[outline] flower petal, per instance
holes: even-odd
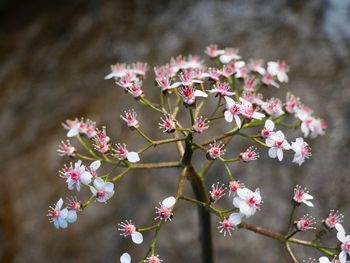
[[[141,244],[143,241],[143,235],[139,232],[133,232],[131,235],[132,241],[136,244]]]
[[[128,253],[124,253],[120,258],[120,262],[123,263],[130,263],[131,261],[131,257]]]
[[[128,152],[127,154],[127,158],[129,162],[134,163],[139,162],[140,160],[139,156],[137,152]]]
[[[176,201],[175,197],[171,196],[171,197],[166,198],[162,201],[162,205],[168,208],[170,208],[175,205]]]
[[[98,170],[101,165],[101,161],[98,160],[93,162],[90,164],[90,169],[94,171]]]
[[[195,90],[194,92],[194,96],[197,97],[208,97],[208,94],[200,90]]]

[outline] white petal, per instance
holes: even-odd
[[[65,228],[67,228],[68,224],[66,220],[61,218],[58,218],[58,223],[60,227],[64,229]]]
[[[279,161],[282,161],[283,159],[283,150],[281,149],[277,149],[277,157]]]
[[[77,214],[75,210],[71,210],[69,211],[68,212],[67,221],[70,223],[72,223],[76,221],[77,219]]]
[[[270,120],[266,120],[264,127],[268,129],[270,131],[274,130],[275,125],[273,121]]]
[[[93,184],[96,189],[97,190],[101,190],[103,187],[105,182],[99,177],[98,177],[94,180]]]
[[[235,121],[237,125],[238,128],[241,128],[241,120],[239,116],[238,115],[234,115]]]
[[[87,184],[86,185],[91,183],[91,181],[92,175],[88,172],[83,172],[85,173],[81,174],[80,178],[80,182],[82,182],[83,184]]]
[[[239,197],[235,197],[233,200],[233,205],[237,208],[239,208],[244,201],[244,200]]]
[[[112,192],[114,189],[114,184],[111,182],[108,182],[104,183],[104,187],[103,185],[104,190],[108,192]]]
[[[339,255],[339,259],[341,263],[346,263],[347,253],[345,251],[341,251],[341,253]]]
[[[252,191],[250,189],[246,188],[239,188],[237,191],[237,195],[243,199],[245,200],[249,198],[252,194]]]
[[[204,92],[200,90],[195,90],[194,95],[196,97],[209,97],[207,96],[209,95]]]
[[[139,232],[133,232],[131,235],[132,241],[136,244],[141,244],[143,241],[143,235]]]
[[[270,138],[266,138],[265,142],[268,147],[272,147],[275,143],[275,141],[274,140]]]
[[[56,207],[55,208],[60,210],[62,207],[63,203],[63,199],[61,197],[56,204]]]
[[[313,203],[310,201],[304,200],[303,203],[310,207],[314,207]]]
[[[275,147],[273,147],[269,149],[268,154],[270,158],[276,158],[277,154],[277,151]]]
[[[252,116],[254,119],[262,120],[265,116],[263,113],[258,112],[254,112]]]
[[[53,221],[54,227],[57,229],[59,229],[60,225],[59,227],[59,223],[57,219]]]
[[[225,120],[230,123],[233,121],[233,117],[232,113],[228,110],[227,109],[224,113]]]
[[[235,101],[231,98],[226,96],[224,98],[226,102],[226,108],[228,108],[228,109],[235,105]]]
[[[254,207],[249,206],[248,204],[244,202],[244,203],[241,204],[240,208],[240,212],[246,216],[248,218],[255,213],[255,211]]]
[[[94,171],[98,170],[99,166],[100,168],[101,162],[99,160],[92,162],[90,165],[90,169]]]
[[[90,190],[92,193],[92,194],[96,196],[97,195],[97,191],[94,187],[90,186]]]
[[[124,253],[120,258],[120,262],[123,263],[130,263],[131,261],[131,257],[128,253]]]
[[[141,161],[140,160],[139,156],[137,152],[128,152],[127,154],[127,158],[129,162],[134,163],[139,162],[137,161]]]
[[[326,257],[322,256],[324,257],[320,257],[319,259],[319,263],[330,263],[330,260]]]
[[[67,134],[67,137],[73,137],[79,134],[79,126],[81,124],[79,124],[77,125],[76,125],[69,130]]]
[[[182,83],[180,82],[176,82],[172,84],[171,87],[172,88],[176,88],[182,85]]]
[[[231,61],[231,57],[226,55],[221,55],[219,58],[220,62],[224,64],[226,64],[230,62]]]
[[[304,193],[303,196],[303,198],[307,200],[311,200],[315,198],[314,197],[307,193]]]
[[[234,225],[235,226],[239,225],[241,223],[242,219],[242,218],[244,215],[240,213],[232,213],[229,217],[229,219],[230,223]]]
[[[68,209],[66,208],[62,210],[61,209],[59,217],[63,219],[66,219],[68,215]]]
[[[176,201],[175,197],[171,196],[171,197],[166,198],[162,201],[162,205],[163,205],[168,208],[170,208],[175,205]]]

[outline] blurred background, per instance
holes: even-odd
[[[126,129],[119,116],[124,109],[131,107],[138,111],[144,131],[157,139],[168,138],[157,129],[159,116],[152,112],[147,113],[128,96],[115,87],[113,82],[102,79],[109,71],[109,65],[116,62],[146,61],[152,66],[164,64],[177,54],[203,54],[204,47],[211,43],[239,48],[243,58],[262,58],[266,60],[284,59],[290,66],[290,82],[277,92],[283,100],[287,90],[301,97],[304,102],[314,108],[316,115],[326,119],[329,126],[326,135],[311,142],[313,156],[300,168],[287,161],[282,163],[267,158],[266,149],[261,149],[261,159],[248,165],[232,165],[232,172],[251,188],[260,187],[264,201],[263,209],[250,221],[281,232],[285,229],[291,205],[290,200],[295,184],[307,186],[315,197],[315,209],[299,208],[297,215],[308,212],[320,219],[326,216],[331,208],[339,209],[345,216],[344,226],[350,233],[350,158],[350,103],[350,0],[341,0],[201,1],[163,1],[159,0],[97,1],[90,0],[34,1],[0,0],[0,162],[1,166],[0,215],[0,262],[118,262],[122,252],[129,251],[137,260],[145,253],[151,235],[147,235],[143,246],[132,245],[130,240],[119,237],[116,224],[124,219],[132,219],[138,225],[145,226],[152,223],[154,206],[164,198],[175,192],[178,170],[153,170],[133,173],[122,179],[116,187],[116,195],[107,205],[93,204],[66,230],[57,231],[48,221],[46,215],[48,206],[56,202],[60,196],[70,196],[63,179],[58,177],[58,171],[67,160],[58,157],[56,151],[58,143],[66,137],[60,123],[68,118],[87,117],[97,121],[99,126],[106,124],[114,142],[127,142],[130,149],[138,149],[143,141]],[[232,262],[235,258],[245,262],[290,262],[282,245],[275,241],[246,231],[235,231],[232,238],[225,238],[216,231],[217,218],[213,218],[216,262]],[[166,262],[200,262],[200,249],[197,237],[197,224],[196,209],[192,205],[180,204],[173,222],[162,229],[156,250]],[[171,146],[149,152],[143,157],[145,161],[170,160],[177,154]],[[218,163],[208,172],[208,185],[221,179],[226,171]],[[293,246],[299,259],[318,258],[321,254],[311,249]],[[246,141],[229,144],[228,153],[237,154],[251,144]],[[156,101],[158,95],[152,84],[153,70],[148,75],[147,96]],[[224,132],[227,127],[223,122],[215,130]],[[334,244],[335,232],[326,239]],[[311,238],[306,234],[300,234],[300,238]],[[87,192],[80,195],[83,199],[89,196]]]

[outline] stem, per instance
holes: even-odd
[[[289,233],[293,224],[294,213],[295,213],[296,208],[296,204],[297,203],[293,202],[293,206],[289,220],[287,231],[287,235]]]
[[[286,243],[286,247],[287,251],[292,259],[294,263],[299,263],[299,262],[293,252],[291,248],[289,243]]]
[[[150,143],[153,144],[154,143],[152,139],[151,139],[146,135],[138,128],[136,128],[136,131],[146,140]]]

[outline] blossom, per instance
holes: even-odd
[[[81,201],[80,201],[75,197],[70,197],[72,198],[67,198],[67,209],[69,210],[80,211],[81,209]]]
[[[95,136],[96,130],[95,132],[96,127],[96,123],[88,119],[85,122],[83,118],[79,121],[77,118],[74,120],[66,120],[66,122],[61,124],[64,128],[64,129],[68,130],[67,135],[67,137],[73,137],[79,134],[83,134],[87,135],[88,138],[93,138],[91,137]]]
[[[133,71],[127,70],[124,75],[116,80],[116,84],[123,88],[126,91],[128,91],[128,88],[135,83],[138,79],[134,73]]]
[[[274,78],[271,74],[267,73],[265,74],[264,74],[261,80],[261,82],[267,86],[273,86],[277,88],[281,87],[280,86],[274,79]]]
[[[93,186],[90,186],[90,190],[95,197],[97,202],[107,202],[107,200],[111,198],[114,194],[114,184],[110,182],[106,182],[101,179],[100,177],[96,177],[93,183]]]
[[[73,146],[71,144],[69,140],[66,140],[66,142],[62,141],[61,140],[61,144],[58,147],[58,151],[57,149],[58,155],[63,156],[73,157],[75,156],[76,148]]]
[[[143,93],[143,91],[141,87],[142,86],[142,82],[141,81],[137,81],[139,82],[131,83],[131,84],[127,89],[128,92],[136,99],[140,98]]]
[[[254,87],[257,85],[257,81],[253,78],[248,78],[244,80],[244,83],[243,90],[248,91],[254,92],[252,91],[254,91]]]
[[[195,132],[200,133],[209,128],[209,121],[205,118],[202,117],[204,116],[200,116],[198,117],[197,117],[192,127],[192,130]]]
[[[118,231],[122,232],[121,233],[120,235],[125,237],[127,236],[131,236],[132,240],[135,244],[141,244],[143,241],[143,236],[140,232],[136,231],[136,227],[135,226],[132,222],[131,220],[125,220],[125,222],[122,222],[117,225],[121,228],[118,228]]]
[[[239,115],[241,112],[240,108],[240,104],[236,103],[232,98],[225,96],[226,106],[226,111],[224,112],[225,120],[230,123],[231,122],[232,122],[234,117],[236,124],[238,128],[241,128],[241,120],[239,116]]]
[[[230,196],[232,192],[234,197],[235,196],[237,192],[238,188],[239,189],[245,188],[245,185],[238,180],[231,180],[229,183],[229,194]]]
[[[329,229],[335,228],[336,223],[337,224],[341,224],[343,220],[344,217],[343,214],[339,213],[339,211],[331,210],[328,216],[325,220],[323,220],[324,225]]]
[[[297,221],[294,222],[295,226],[298,231],[304,231],[312,229],[315,229],[314,224],[315,226],[316,222],[315,218],[307,214],[302,217],[302,218]]]
[[[250,63],[249,61],[248,67],[251,71],[259,73],[260,75],[264,75],[266,72],[265,68],[263,66],[264,63],[263,60],[250,60]]]
[[[350,255],[350,235],[346,235],[346,233],[342,225],[340,224],[336,224],[335,227],[337,231],[337,237],[338,239],[341,243],[340,247],[341,251],[339,255],[339,259],[341,263],[345,263],[347,258],[347,255]]]
[[[273,98],[268,101],[262,104],[262,106],[263,110],[271,116],[271,117],[276,118],[284,114],[284,112],[282,106],[283,106],[281,100],[277,98]]]
[[[294,95],[288,92],[287,95],[286,99],[285,108],[288,113],[295,113],[298,108],[299,108],[300,104],[300,99]]]
[[[202,76],[203,77],[208,77],[210,80],[219,81],[219,80],[222,75],[222,71],[220,69],[214,68],[209,68],[208,71],[203,73]]]
[[[209,93],[215,93],[215,97],[216,96],[220,95],[221,97],[226,96],[233,96],[234,94],[235,93],[230,91],[230,87],[229,83],[225,82],[219,82],[215,84],[212,89],[208,90]]]
[[[246,66],[242,66],[244,67],[237,68],[235,76],[235,78],[240,79],[244,79],[248,78],[249,74],[249,71],[247,67]]]
[[[234,227],[240,224],[243,216],[241,213],[232,213],[227,219],[226,217],[221,221],[219,223],[219,227],[218,225],[219,232],[224,234],[225,237],[228,233],[230,237],[231,235],[231,231],[234,230]]]
[[[137,62],[132,65],[132,69],[133,71],[136,75],[145,76],[146,73],[149,69],[149,67],[147,63]]]
[[[110,138],[111,137],[107,136],[106,128],[102,126],[102,130],[98,130],[94,138],[93,137],[94,143],[94,148],[98,151],[102,153],[106,153],[109,152],[110,146]]]
[[[199,57],[201,56],[193,55],[189,55],[185,61],[182,67],[184,69],[198,69],[203,67],[203,60]]]
[[[270,158],[275,158],[277,157],[279,161],[282,161],[283,159],[283,150],[288,150],[290,149],[290,145],[285,138],[285,137],[282,131],[277,131],[277,132],[271,135],[270,137],[266,138],[266,145],[270,148],[268,152]]]
[[[137,152],[129,152],[125,144],[123,144],[123,145],[119,143],[115,146],[118,147],[114,150],[116,154],[116,155],[118,158],[127,159],[129,162],[134,163],[139,162],[140,160],[139,156]]]
[[[239,208],[240,212],[241,213],[248,218],[253,215],[254,215],[257,209],[260,209],[262,202],[259,188],[257,188],[253,193],[250,189],[246,188],[242,188],[244,189],[238,189],[237,191],[237,195],[233,200],[233,205],[237,208]]]
[[[247,162],[251,161],[256,160],[260,157],[258,151],[257,153],[257,148],[253,146],[251,146],[245,151],[241,153],[240,154],[240,158],[243,162]]]
[[[210,147],[207,152],[207,157],[210,159],[214,160],[222,156],[226,150],[224,148],[223,150],[224,144],[220,142],[219,143],[215,142],[214,143],[209,145]]]
[[[241,58],[242,57],[238,55],[238,49],[228,48],[226,48],[225,51],[225,53],[219,56],[219,59],[221,63],[226,64],[232,61],[233,60],[237,60]]]
[[[273,133],[274,134],[275,125],[273,121],[268,119],[268,120],[265,121],[265,123],[264,127],[261,132],[261,137],[265,139],[270,137]]]
[[[97,161],[92,162],[88,168],[88,170],[92,176],[93,177],[97,177],[97,172],[96,172],[99,168],[101,165],[101,161],[99,160],[95,160]]]
[[[245,100],[242,98],[240,98],[241,104],[240,109],[240,113],[245,117],[250,120],[252,119],[256,119],[260,120],[264,118],[265,116],[264,114],[259,112],[255,111],[253,106],[250,102]]]
[[[181,84],[181,82],[176,82],[172,84],[171,85],[171,81],[169,77],[163,77],[161,78],[157,78],[156,81],[158,85],[161,89],[162,92],[165,92],[174,88],[176,88],[180,86]]]
[[[104,78],[104,79],[119,78],[125,75],[126,71],[126,67],[125,64],[122,64],[118,63],[114,65],[111,65],[111,72],[107,75]]]
[[[222,75],[227,78],[229,78],[231,75],[236,74],[239,70],[245,66],[245,62],[243,61],[233,61],[225,65],[224,64],[222,71]]]
[[[304,203],[306,205],[310,207],[312,207],[314,206],[312,202],[309,200],[312,200],[314,197],[310,195],[307,189],[307,188],[302,189],[302,187],[298,185],[296,185],[295,189],[294,187],[294,192],[293,201],[297,203],[298,204]]]
[[[155,220],[159,219],[165,221],[171,221],[172,217],[173,219],[172,207],[175,205],[176,201],[175,197],[171,196],[172,197],[165,198],[160,204],[159,202],[160,207],[156,207],[156,215],[158,215],[154,218]]]
[[[186,70],[186,71],[182,73],[179,75],[180,81],[181,82],[176,82],[172,85],[179,87],[177,86],[193,86],[193,84],[198,83],[202,83],[203,81],[196,78],[198,77],[196,73],[192,70]]]
[[[226,194],[225,192],[227,188],[222,184],[223,185],[218,185],[221,183],[217,182],[217,184],[213,184],[211,187],[211,190],[209,192],[211,201],[214,202],[215,202],[221,198]]]
[[[196,90],[196,89],[190,86],[184,86],[179,89],[179,92],[183,100],[184,104],[190,106],[194,104],[195,102],[196,97],[207,97],[208,95],[204,92],[200,90]]]
[[[295,152],[293,160],[293,162],[299,164],[299,166],[308,158],[311,156],[311,149],[306,142],[304,142],[303,138],[296,138],[296,141],[291,143],[291,149]]]
[[[225,53],[225,50],[219,50],[217,45],[216,44],[212,44],[208,46],[205,49],[205,53],[211,58],[215,58]]]
[[[65,169],[64,172],[60,173],[66,178],[67,185],[68,183],[68,189],[72,191],[75,187],[79,192],[81,184],[83,184],[87,185],[91,183],[91,180],[92,176],[89,171],[87,171],[85,166],[82,164],[81,160],[78,160],[74,165],[74,167],[70,167]]]
[[[285,62],[272,62],[272,61],[267,63],[267,72],[273,76],[277,76],[277,78],[281,83],[284,82],[288,82],[288,78],[287,73],[289,71],[289,67],[287,66]]]
[[[63,228],[67,228],[68,224],[68,223],[72,223],[76,221],[76,217],[71,213],[70,214],[67,208],[62,209],[63,202],[63,198],[60,198],[54,207],[50,207],[50,208],[47,215],[49,218],[49,222],[54,224],[54,225],[56,229]]]
[[[162,122],[158,124],[161,129],[163,129],[163,132],[171,133],[175,131],[176,127],[176,120],[174,119],[170,116],[165,115],[164,118],[160,118]]]
[[[133,128],[137,128],[139,127],[139,123],[137,119],[136,120],[137,115],[135,111],[132,109],[133,110],[124,111],[125,115],[126,116],[120,115],[120,116],[127,124],[128,127]]]
[[[123,263],[131,263],[131,256],[127,253],[123,253],[121,257],[120,258],[120,262]]]
[[[146,263],[158,263],[163,262],[163,260],[159,258],[159,255],[152,255],[148,257],[143,261]]]

